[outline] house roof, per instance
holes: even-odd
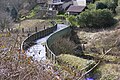
[[[68,8],[67,12],[82,12],[84,10],[85,6],[76,6],[72,5]]]

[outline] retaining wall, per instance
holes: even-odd
[[[62,37],[70,34],[71,32],[71,28],[69,26],[53,34],[47,39],[46,50],[46,56],[49,60],[50,58],[52,62],[53,61],[55,64],[56,62],[56,56],[58,56],[56,53],[55,54],[51,48],[51,44],[52,45],[54,41],[60,37]]]
[[[36,40],[44,37],[52,33],[57,29],[57,25],[53,26],[55,27],[51,27],[41,31],[39,31],[33,34],[28,37],[22,42],[22,47],[21,45],[22,50],[26,50],[32,46],[32,45],[37,44],[35,42]]]
[[[57,57],[56,52],[55,54],[51,48],[51,44],[52,45],[54,41],[60,37],[62,37],[66,35],[69,35],[71,33],[71,29],[69,25],[65,28],[54,33],[53,33],[56,29],[57,31],[57,25],[53,26],[55,27],[51,27],[49,28],[35,33],[26,38],[22,43],[22,47],[21,45],[22,50],[26,50],[32,46],[35,45],[35,41],[48,35],[51,34],[47,40],[46,45],[46,56],[48,59],[52,59],[50,60],[55,63],[56,61],[56,55]]]

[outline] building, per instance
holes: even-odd
[[[49,0],[48,3],[49,10],[55,10],[60,11],[62,7],[63,2],[60,0]]]
[[[76,6],[72,5],[68,8],[67,12],[68,14],[77,15],[83,11],[84,11],[86,6]]]
[[[86,4],[86,0],[72,0],[73,4],[67,9],[67,13],[69,14],[76,15],[80,13],[84,10],[85,10]]]
[[[47,0],[37,0],[35,1],[39,4],[43,4],[47,2]]]
[[[37,3],[42,4],[48,3],[47,4],[48,10],[52,10],[50,11],[55,10],[59,12],[67,12],[69,14],[78,14],[84,10],[86,6],[87,1],[88,2],[91,2],[93,0],[37,0]]]

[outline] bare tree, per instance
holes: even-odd
[[[35,2],[35,0],[0,0],[0,29],[3,33],[4,29],[8,29],[8,31],[11,25],[15,20],[16,22],[18,18],[18,14],[20,10],[24,8],[26,2],[27,4],[28,2],[29,6],[30,6],[34,4]]]
[[[13,21],[9,13],[8,11],[7,13],[7,6],[6,8],[7,3],[3,0],[0,0],[0,30],[3,32],[6,27],[8,29],[12,23]]]

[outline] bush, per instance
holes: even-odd
[[[120,6],[117,6],[116,11],[119,16],[120,14]]]
[[[120,0],[118,2],[118,6],[120,6]]]
[[[118,4],[118,0],[101,0],[102,2],[103,3],[108,6],[106,7],[109,9],[114,13],[116,13],[116,11],[115,10]]]
[[[40,6],[36,5],[38,6],[34,7],[35,8],[31,10],[28,16],[25,17],[30,18],[31,18],[35,17],[37,12],[40,10]]]
[[[91,3],[86,7],[90,10],[96,9],[96,5]]]
[[[51,46],[54,53],[56,53],[56,55],[60,55],[61,53],[70,54],[74,54],[74,50],[73,50],[76,45],[75,46],[74,42],[70,41],[69,39],[63,38],[58,38],[58,40],[57,38]]]
[[[75,16],[71,15],[67,17],[69,18],[68,19],[72,26],[77,26],[77,20]]]
[[[106,9],[107,7],[107,5],[101,2],[97,2],[96,5],[96,9]]]
[[[117,14],[120,15],[120,0],[118,1],[118,5],[116,9]]]
[[[109,27],[115,24],[115,21],[112,15],[111,11],[110,11],[106,9],[100,10],[102,9],[97,9],[99,10],[93,10],[89,11],[89,10],[83,12],[79,15],[78,16],[78,24],[82,27],[97,28],[104,28]]]

